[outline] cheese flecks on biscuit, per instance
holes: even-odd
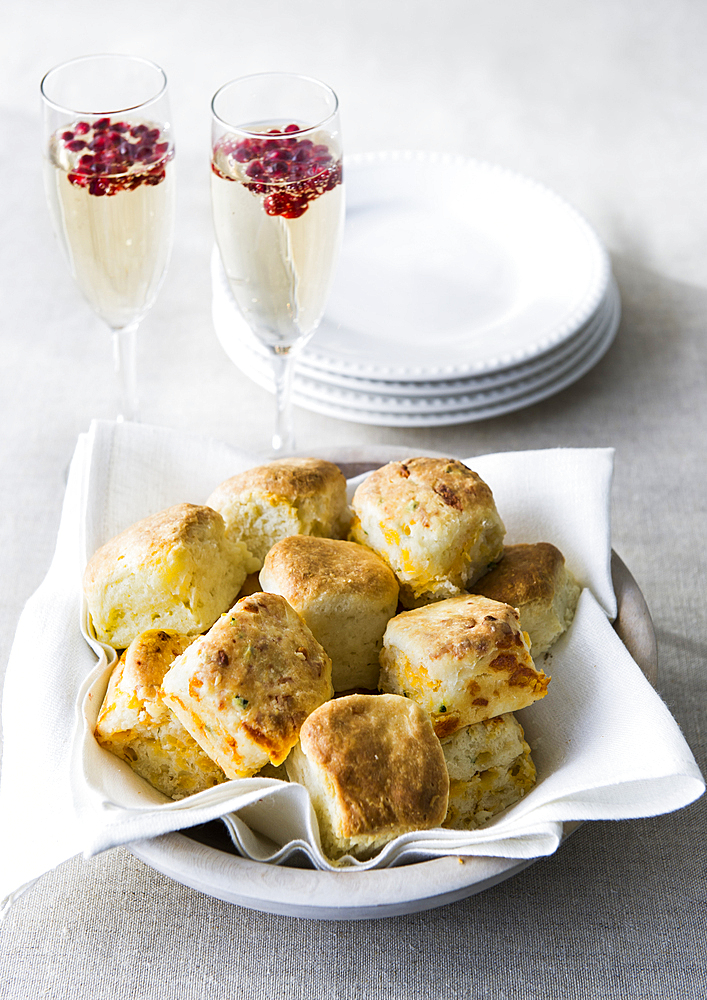
[[[527,706],[545,695],[550,678],[534,665],[529,649],[529,641],[521,629],[517,611],[509,606],[477,595],[463,595],[402,613],[391,620],[386,630],[381,658],[380,689],[412,698],[431,714],[436,732],[440,738],[466,726]]]
[[[393,462],[375,471],[357,488],[353,498],[350,538],[374,550],[391,566],[400,583],[400,598],[403,605],[410,608],[456,595],[482,575],[501,555],[505,529],[494,503],[492,492],[479,476],[459,461],[433,458],[413,458],[402,462]]]
[[[230,537],[245,544],[257,561],[257,569],[261,567],[267,551],[282,538],[298,534],[325,537],[340,537],[345,533],[348,516],[345,478],[339,468],[331,462],[313,458],[284,458],[250,469],[223,482],[210,496],[207,503],[222,514]]]
[[[369,857],[395,837],[407,832],[440,826],[446,815],[449,781],[441,746],[432,729],[429,716],[414,703],[393,695],[355,695],[334,699],[315,711],[303,725],[299,744],[287,760],[289,778],[308,788],[318,820],[323,850],[334,861],[347,853],[360,857]]]
[[[522,627],[530,636],[532,653],[536,657],[546,652],[573,621],[581,587],[567,568],[562,553],[553,544],[541,542],[533,544],[518,544],[504,547],[503,556],[499,563],[470,588],[473,592],[509,604],[518,610]]]
[[[99,744],[127,763],[138,774],[156,788],[173,799],[179,799],[211,787],[226,780],[226,775],[201,749],[165,704],[162,696],[161,683],[173,660],[188,648],[194,638],[171,631],[149,630],[137,637],[122,655],[111,676],[95,729],[95,737]]]
[[[394,574],[384,561],[369,549],[352,542],[308,536],[291,536],[280,541],[269,551],[260,574],[262,590],[281,594],[301,616],[332,659],[334,691],[348,691],[355,688],[377,689],[379,673],[379,655],[387,623],[397,610],[398,584]]]
[[[282,763],[299,738],[300,727],[309,714],[332,695],[330,658],[298,615],[280,595],[257,593],[242,599],[212,627],[206,635],[199,638],[177,659],[163,681],[165,701],[202,748],[231,778],[250,777],[269,761],[276,766]]]
[[[115,648],[126,648],[137,635],[151,628],[167,628],[191,635],[204,631],[233,603],[247,574],[255,568],[246,547],[227,538],[223,520],[217,512],[206,506],[180,504],[154,514],[136,523],[105,544],[93,555],[86,568],[83,581],[88,608],[97,638]]]
[[[510,712],[469,726],[442,740],[442,747],[450,779],[449,805],[443,826],[458,829],[476,829],[487,825],[496,815],[518,802],[535,784],[536,773],[529,746],[525,740],[522,727]]]

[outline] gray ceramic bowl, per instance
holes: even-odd
[[[370,919],[422,911],[473,895],[507,879],[534,862],[495,858],[466,858],[448,857],[390,869],[341,873],[258,863],[236,855],[220,823],[213,823],[187,834],[175,833],[129,845],[131,852],[148,865],[179,882],[218,899],[265,912],[319,919]],[[614,628],[650,682],[655,685],[657,674],[657,646],[651,618],[641,591],[630,572],[616,553],[612,553],[612,573],[619,608]],[[348,479],[391,460],[409,456],[410,449],[382,448],[359,451],[343,448],[320,456],[338,463]],[[580,824],[565,824],[566,837]]]

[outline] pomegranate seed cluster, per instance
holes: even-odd
[[[124,190],[132,190],[143,184],[156,185],[164,181],[167,162],[174,156],[173,149],[158,127],[145,124],[133,124],[104,117],[93,122],[80,121],[68,129],[58,133],[56,140],[60,147],[69,153],[71,166],[67,175],[69,182],[77,186],[87,188],[90,194],[98,196],[110,196]]]
[[[266,214],[291,219],[300,217],[307,210],[309,203],[342,182],[342,160],[336,161],[327,145],[293,135],[302,130],[295,124],[290,124],[282,130],[275,128],[258,136],[238,140],[232,136],[223,137],[214,152],[225,156],[230,164],[238,164],[236,176],[225,173],[212,161],[212,168],[217,175],[229,181],[239,181],[254,194],[264,195],[263,206]]]

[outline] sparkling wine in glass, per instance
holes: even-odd
[[[93,309],[112,331],[115,364],[122,398],[119,419],[138,420],[138,407],[134,344],[139,323],[153,304],[165,274],[172,245],[175,209],[174,145],[172,139],[165,73],[156,64],[139,57],[119,55],[94,55],[71,60],[49,71],[41,82],[44,116],[45,186],[55,229],[76,283]]]
[[[334,274],[344,225],[344,190],[342,180],[342,155],[337,97],[329,87],[314,79],[286,73],[267,73],[236,79],[218,90],[212,101],[212,206],[216,239],[230,289],[252,333],[269,354],[276,396],[276,416],[272,447],[277,453],[293,450],[291,399],[292,374],[295,357],[320,324]]]

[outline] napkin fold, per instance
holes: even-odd
[[[93,728],[115,655],[90,637],[81,598],[81,576],[88,557],[109,538],[149,513],[179,502],[202,502],[220,481],[258,462],[256,458],[211,439],[146,426],[97,422],[79,439],[70,471],[56,551],[47,577],[23,610],[8,666],[3,707],[5,746],[0,794],[0,895],[8,903],[39,876],[80,851],[89,856],[119,844],[127,844],[222,817],[239,853],[261,862],[279,863],[304,852],[319,869],[334,868],[321,852],[316,819],[305,788],[258,777],[229,782],[178,802],[168,800],[93,740]],[[553,541],[584,588],[574,623],[542,665],[553,678],[546,698],[519,713],[539,773],[536,788],[483,831],[424,830],[398,838],[369,862],[347,861],[352,869],[383,867],[446,854],[533,858],[554,852],[567,821],[656,815],[685,806],[704,792],[704,781],[678,727],[610,626],[616,607],[611,580],[609,510],[613,455],[610,449],[556,449],[476,457],[466,460],[490,485],[511,541]]]

